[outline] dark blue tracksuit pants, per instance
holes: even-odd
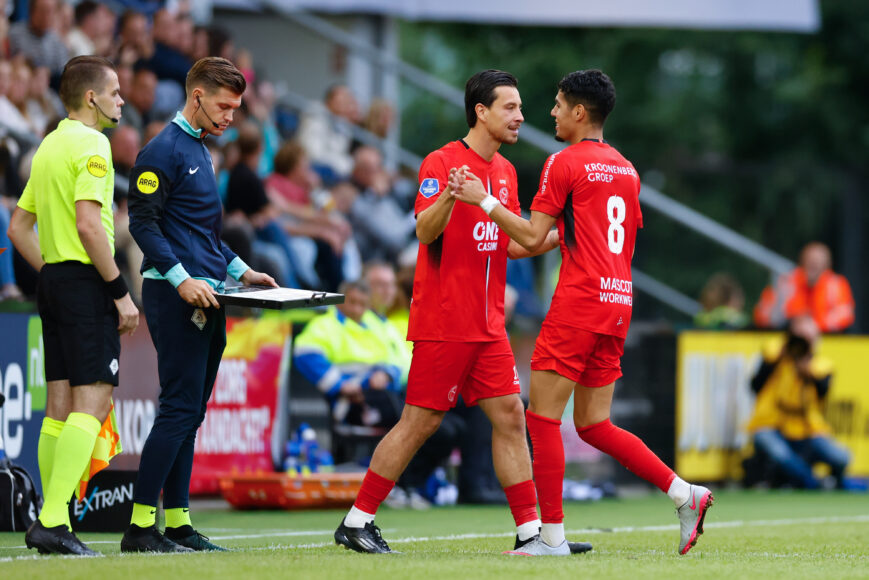
[[[133,502],[156,507],[162,489],[164,509],[189,507],[189,488],[192,469],[196,433],[205,416],[207,402],[211,394],[226,341],[225,310],[203,309],[207,320],[202,330],[191,320],[196,308],[183,301],[176,290],[168,281],[145,279],[143,283],[143,306],[149,330],[158,355],[158,371],[160,384],[159,407],[155,421],[143,448]]]

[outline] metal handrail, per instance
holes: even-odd
[[[309,13],[294,11],[273,0],[265,0],[264,4],[300,25],[376,63],[387,71],[398,74],[411,83],[460,107],[464,108],[464,96],[462,91],[418,68],[408,64],[328,22]],[[718,242],[722,245],[777,273],[785,272],[794,267],[793,262],[660,192],[644,185],[645,194],[641,196],[641,202],[689,228]],[[551,134],[525,123],[522,129],[522,139],[549,154],[559,150],[563,147],[554,141]]]
[[[464,109],[464,96],[462,91],[426,72],[405,62],[334,25],[309,13],[290,9],[273,0],[264,0],[262,4],[301,26],[375,63],[385,71],[399,75],[410,83]],[[774,273],[784,273],[795,267],[793,262],[737,232],[648,186],[642,185],[640,202],[690,229],[768,269]],[[699,303],[682,293],[634,268],[635,283],[636,287],[685,314],[692,316],[700,309]],[[395,152],[403,165],[416,169],[422,159],[414,154],[355,126],[349,126],[360,141],[387,148]],[[563,147],[554,141],[551,134],[526,123],[522,127],[522,139],[550,155]],[[306,98],[294,95],[306,102]]]
[[[634,267],[632,271],[632,281],[637,288],[682,313],[692,317],[701,309],[698,302],[667,285],[653,278]],[[363,143],[377,147],[394,147],[399,162],[404,166],[417,172],[423,160],[417,155],[391,143],[387,140],[380,137],[360,127],[347,122],[326,110],[333,122],[340,124],[356,139]],[[280,83],[276,86],[279,102],[302,112],[315,105],[307,98],[288,89],[285,83]]]

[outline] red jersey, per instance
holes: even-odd
[[[557,218],[562,260],[558,282],[547,318],[560,324],[602,334],[625,338],[630,323],[632,307],[631,259],[633,255],[637,228],[642,226],[642,216],[639,203],[640,180],[632,164],[608,144],[593,140],[584,140],[550,156],[543,169],[539,190],[530,208]]]
[[[430,244],[420,244],[409,319],[408,340],[471,342],[500,340],[505,337],[504,301],[506,281],[507,248],[510,240],[481,208],[456,201],[444,232]],[[450,169],[467,165],[501,203],[516,214],[520,213],[516,172],[511,163],[497,153],[489,163],[461,140],[448,144],[425,157],[419,172],[419,189],[415,204],[416,215],[432,205],[447,187]]]

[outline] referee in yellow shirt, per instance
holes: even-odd
[[[101,57],[83,56],[69,60],[61,76],[60,96],[68,115],[43,141],[33,158],[31,175],[13,216],[8,233],[18,251],[39,273],[37,304],[43,327],[47,405],[38,445],[38,458],[45,502],[37,520],[25,536],[27,546],[41,552],[98,556],[72,533],[67,506],[81,477],[89,463],[100,428],[109,413],[113,388],[118,385],[120,334],[134,331],[140,318],[114,260],[114,228],[112,208],[114,176],[109,142],[101,130],[118,125],[122,105],[117,74],[111,62]]]

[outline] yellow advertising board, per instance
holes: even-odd
[[[750,436],[744,428],[753,411],[754,396],[749,385],[760,363],[763,345],[778,335],[774,333],[685,331],[679,335],[677,350],[677,389],[676,468],[680,476],[688,480],[712,481],[741,477],[741,462],[750,450]],[[847,472],[851,476],[869,477],[869,385],[867,381],[866,365],[869,360],[869,336],[825,336],[820,342],[818,352],[832,361],[835,369],[826,403],[825,413],[837,441],[849,449],[852,459]]]

